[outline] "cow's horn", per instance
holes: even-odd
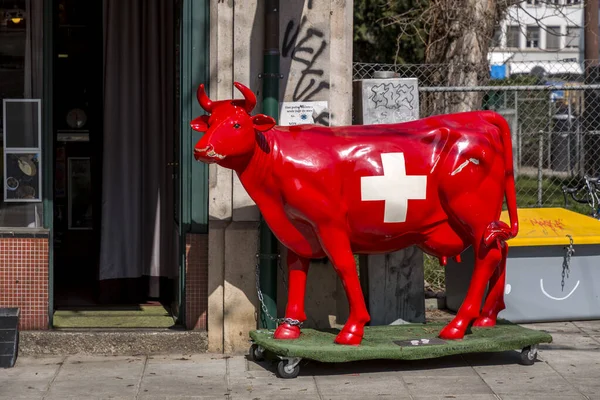
[[[212,110],[213,103],[206,94],[205,90],[204,89],[204,84],[200,84],[197,90],[197,99],[202,108],[207,112],[211,112]]]
[[[249,113],[253,110],[256,104],[256,97],[255,95],[249,88],[238,82],[233,83],[237,89],[242,93],[245,99],[245,110]]]

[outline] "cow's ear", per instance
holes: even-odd
[[[190,124],[192,128],[196,131],[201,132],[206,132],[208,129],[208,118],[210,118],[206,115],[203,115],[193,120]]]
[[[252,117],[252,119],[253,125],[255,129],[259,131],[264,132],[272,128],[276,124],[275,120],[271,117],[263,114],[258,114]]]

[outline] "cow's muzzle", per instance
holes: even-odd
[[[208,164],[217,162],[222,160],[226,157],[217,153],[216,153],[211,145],[209,145],[203,148],[194,148],[194,156],[197,161],[203,162]]]

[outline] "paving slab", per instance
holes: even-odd
[[[313,377],[309,376],[299,376],[298,378],[285,380],[274,378],[256,377],[236,378],[230,379],[230,398],[235,399],[243,399],[247,398],[252,399],[319,399],[319,395]]]
[[[477,394],[473,395],[418,395],[412,396],[412,400],[446,400],[450,399],[455,400],[498,400],[498,396],[491,394]]]
[[[599,343],[600,343],[600,321],[593,320],[595,321],[581,321],[573,322],[574,325],[591,337]]]
[[[579,332],[580,330],[573,322],[567,321],[561,321],[559,322],[544,322],[534,323],[518,324],[524,327],[531,329],[543,331],[547,332],[553,335],[556,333],[568,333]]]
[[[478,376],[438,376],[434,379],[430,376],[404,376],[403,379],[409,388],[410,394],[414,396],[427,394],[431,395],[446,396],[456,396],[460,395],[464,396],[471,395],[491,395],[494,393],[487,384]]]
[[[410,399],[410,394],[406,385],[399,376],[382,375],[378,373],[357,373],[353,374],[342,374],[327,376],[323,375],[314,377],[319,390],[323,398],[360,398],[392,396],[401,399],[406,398]]]
[[[145,363],[145,357],[110,356],[106,357],[88,356],[73,356],[67,358],[61,366],[45,398],[49,399],[84,398],[106,398],[110,396],[129,398],[136,396]]]
[[[533,395],[529,394],[525,397],[524,395],[501,395],[497,397],[503,400],[525,400],[523,399],[532,400],[588,400],[588,398],[582,394],[576,395]]]
[[[66,357],[18,357],[16,367],[8,369],[0,369],[0,399],[39,399],[46,393]]]
[[[198,398],[206,397],[223,398],[228,394],[227,379],[227,359],[221,356],[213,356],[205,354],[198,355],[183,355],[153,356],[148,358],[139,390],[139,399],[149,399],[161,396],[168,397],[174,395],[194,396]]]

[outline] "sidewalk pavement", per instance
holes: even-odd
[[[373,361],[338,364],[324,364],[312,362],[301,366],[300,375],[297,379],[280,379],[275,376],[275,364],[267,362],[254,363],[241,356],[228,357],[212,354],[149,356],[91,356],[75,355],[63,357],[19,357],[16,367],[0,371],[0,399],[122,399],[247,399],[251,400],[292,399],[429,399],[541,399],[545,400],[600,399],[600,321],[582,321],[523,325],[534,329],[545,330],[553,335],[554,343],[540,345],[539,361],[531,366],[518,365],[519,352],[483,353],[416,361]]]

